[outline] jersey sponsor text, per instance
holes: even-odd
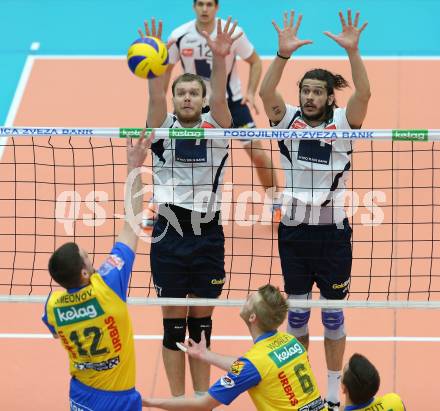
[[[97,299],[95,298],[81,304],[71,306],[63,307],[56,307],[54,311],[55,311],[55,316],[58,326],[63,326],[75,323],[86,320],[93,319],[100,316],[104,313]]]

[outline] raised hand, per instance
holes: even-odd
[[[243,35],[243,31],[233,37],[233,35],[235,30],[237,26],[237,21],[234,22],[230,29],[231,17],[228,17],[227,21],[223,30],[222,31],[221,25],[221,21],[219,18],[217,21],[217,35],[215,39],[211,39],[210,35],[205,31],[201,33],[206,40],[209,47],[214,55],[218,56],[223,57],[227,56],[230,52],[231,46],[237,39]]]
[[[360,28],[358,28],[360,12],[356,12],[354,22],[353,24],[352,19],[352,12],[348,8],[347,15],[348,25],[342,12],[340,10],[339,15],[342,26],[342,32],[338,35],[333,34],[330,32],[324,32],[324,34],[331,38],[347,51],[356,51],[358,48],[358,46],[360,35],[367,25],[369,23],[365,22]]]
[[[145,137],[146,129],[143,129],[140,135],[135,144],[133,144],[133,140],[131,136],[127,138],[127,161],[129,168],[133,169],[142,166],[148,153],[154,138],[154,131],[151,132],[147,138]]]
[[[292,53],[301,47],[308,44],[312,44],[312,40],[300,40],[297,36],[298,31],[302,20],[302,15],[300,14],[295,25],[294,26],[294,21],[295,13],[292,9],[290,13],[290,18],[288,21],[288,13],[286,12],[284,13],[283,22],[283,29],[280,28],[275,21],[271,21],[278,34],[278,52],[284,57],[290,57]]]
[[[159,38],[157,39],[161,40],[162,32],[163,25],[161,20],[159,20],[158,26],[156,29],[156,22],[155,17],[151,18],[151,32],[149,26],[148,21],[144,21],[144,23],[145,35],[142,29],[138,29],[138,34],[139,34],[142,39],[146,36]]]

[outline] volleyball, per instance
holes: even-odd
[[[148,37],[140,38],[133,42],[129,48],[127,55],[128,65],[130,69],[135,75],[144,79],[147,78],[154,78],[160,76],[165,73],[168,63],[168,53],[166,45],[156,37]]]

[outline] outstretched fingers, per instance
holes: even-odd
[[[365,22],[361,27],[359,30],[359,32],[361,32],[367,27],[368,23],[369,22]]]
[[[299,42],[299,46],[301,47],[305,45],[312,44],[313,44],[313,41],[311,40],[302,40],[300,41]]]
[[[145,138],[146,132],[147,134],[147,129],[144,128],[141,132],[138,139],[137,144],[138,146],[142,146],[142,148],[146,149],[150,148],[153,140],[155,136],[155,133],[153,129],[151,132],[149,132],[148,138]],[[131,136],[130,138],[130,143],[132,146]]]
[[[205,31],[201,31],[201,35],[208,41],[209,44],[210,38],[209,34]]]
[[[225,26],[223,30],[224,33],[228,33],[230,24],[232,19],[231,16],[229,16],[226,22]],[[217,22],[218,33],[222,32],[221,31],[221,22],[219,18]]]
[[[328,31],[326,31],[322,33],[324,34],[330,38],[336,41],[336,40],[338,36],[337,36],[334,34]]]
[[[302,16],[303,17],[301,13],[298,17],[297,24],[296,22],[295,28],[295,32],[297,33],[301,24],[302,20]]]
[[[149,25],[147,20],[145,20],[144,23],[144,31],[143,33],[141,29],[138,29],[138,33],[140,34],[141,38],[144,38],[146,36],[150,36],[150,32]],[[144,33],[145,31],[145,35]]]
[[[347,13],[348,21],[348,25],[351,26],[352,26],[352,14],[351,9],[348,9]]]
[[[283,14],[283,22],[284,28],[287,28],[288,26],[288,14],[289,13],[285,12]]]
[[[152,36],[155,37],[156,35],[156,22],[154,16],[151,20],[152,32]]]
[[[354,23],[354,27],[357,27],[359,22],[360,13],[358,12],[356,12],[355,17]]]
[[[294,16],[295,14],[294,10],[291,10],[290,15],[290,19],[289,26],[292,27],[293,27],[294,20]]]
[[[185,353],[188,351],[188,347],[184,342],[183,344],[179,342],[176,342],[176,346],[182,351]]]
[[[342,26],[345,27],[347,25],[346,22],[345,18],[342,12],[343,11],[339,11],[339,15]]]
[[[228,33],[231,37],[232,36],[238,24],[238,22],[236,19],[233,23],[233,24],[231,28]]]
[[[157,36],[160,40],[162,36],[163,24],[162,20],[159,20],[158,29],[158,30]]]
[[[155,38],[161,39],[163,23],[160,19],[156,28],[156,19],[153,17],[151,20],[152,29],[151,34],[152,37],[157,37]]]
[[[236,35],[232,37],[232,41],[234,42],[243,35],[243,32],[241,32]]]
[[[150,134],[148,139],[147,140],[147,146],[150,147],[155,137],[155,132],[153,129]]]
[[[163,24],[161,20],[160,19],[156,28],[156,21],[154,17],[151,20],[151,31],[149,24],[147,20],[144,21],[144,32],[140,29],[138,29],[138,33],[142,39],[146,36],[149,37],[155,37],[159,39],[161,39],[163,28]]]
[[[277,32],[278,34],[282,31],[281,30],[280,28],[274,20],[272,20],[272,24]]]

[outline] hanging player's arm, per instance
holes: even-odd
[[[166,93],[165,84],[165,75],[154,78],[148,79],[148,89],[149,97],[147,117],[147,126],[153,128],[161,127],[165,120],[167,115]],[[149,36],[155,37],[161,40],[162,30],[162,21],[159,21],[157,29],[154,17],[151,21],[151,32],[147,21],[144,22],[145,30],[145,35],[140,28],[138,31],[142,39],[145,36]]]
[[[257,172],[258,177],[265,191],[271,189],[275,192],[279,186],[276,171],[273,164],[271,156],[267,155],[266,151],[263,146],[262,142],[258,140],[250,140],[252,141],[247,141],[242,145],[251,160],[253,165]],[[274,193],[270,193],[271,197]]]
[[[211,39],[209,35],[205,30],[202,34],[211,50],[213,55],[213,59],[211,77],[211,93],[209,101],[210,111],[213,118],[222,128],[230,128],[232,120],[226,97],[226,89],[227,81],[225,57],[229,54],[232,43],[238,39],[243,34],[242,32],[234,36],[233,35],[238,22],[234,22],[231,28],[231,17],[229,17],[222,31],[220,18],[217,21],[217,35],[215,39]]]
[[[256,51],[254,50],[250,57],[244,60],[249,64],[249,76],[247,89],[246,94],[243,98],[241,104],[248,104],[255,112],[258,116],[259,112],[255,102],[255,95],[261,78],[262,72],[262,63],[260,58]]]
[[[133,181],[130,177],[131,173],[138,168],[143,166],[145,159],[148,154],[154,135],[153,131],[147,138],[145,135],[146,130],[144,129],[134,145],[131,137],[127,137],[127,180],[125,186],[125,190],[124,199],[126,216],[123,228],[117,239],[117,242],[123,243],[129,247],[135,253],[138,241],[138,232],[136,229],[139,225],[138,217],[141,215],[143,207],[143,196],[140,194],[143,187],[141,173],[137,172],[134,176]]]
[[[349,58],[354,86],[355,90],[348,102],[346,110],[346,114],[348,122],[352,128],[357,129],[361,127],[366,115],[369,101],[371,94],[367,72],[361,57],[358,46],[361,33],[367,25],[367,21],[358,29],[359,18],[360,14],[357,12],[353,23],[351,10],[347,11],[347,23],[342,12],[339,12],[339,15],[342,27],[342,31],[338,36],[328,32],[323,33],[332,39],[343,48],[345,49]]]
[[[300,40],[297,35],[302,19],[302,15],[299,16],[295,26],[294,25],[294,12],[292,9],[288,22],[288,13],[284,13],[283,24],[285,26],[281,30],[274,20],[272,22],[278,34],[278,47],[277,56],[272,62],[263,79],[259,93],[264,105],[265,111],[270,121],[274,123],[280,122],[283,118],[286,112],[286,105],[282,97],[277,90],[283,72],[288,60],[294,51],[304,45],[313,43],[309,40]]]

